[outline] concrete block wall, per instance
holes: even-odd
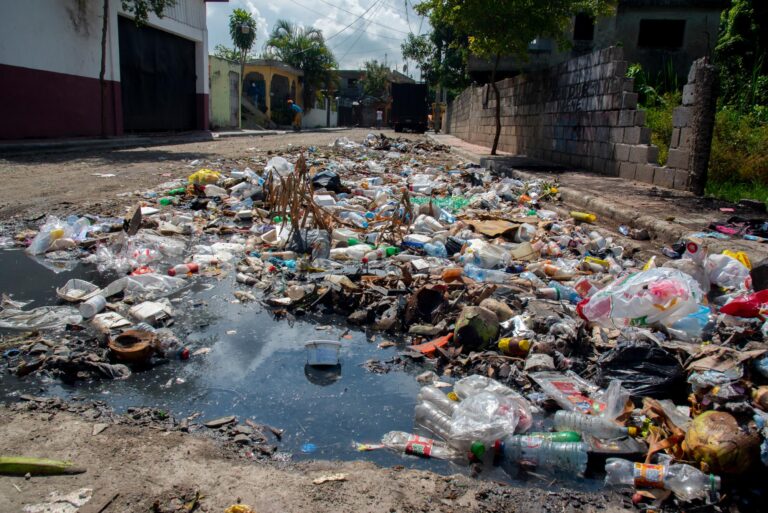
[[[674,123],[675,128],[667,167],[658,166],[658,148],[650,144],[651,132],[645,125],[646,113],[637,109],[637,94],[633,92],[633,79],[626,77],[627,65],[620,47],[611,47],[569,60],[547,70],[499,81],[502,126],[498,150],[531,157],[600,173],[677,189],[688,189],[690,164],[695,89],[689,84],[684,92],[684,104],[675,111]],[[495,132],[495,96],[490,86],[469,87],[450,106],[448,132],[471,143],[491,147]]]

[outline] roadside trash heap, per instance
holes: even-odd
[[[501,178],[472,165],[445,166],[444,147],[370,134],[361,144],[341,137],[327,148],[310,148],[300,155],[273,156],[260,167],[225,172],[202,168],[183,180],[159,185],[122,219],[75,218],[46,220],[37,232],[17,235],[46,266],[81,260],[116,278],[104,288],[81,282],[63,284],[59,297],[78,305],[28,309],[6,298],[0,316],[0,327],[26,330],[87,325],[100,333],[99,357],[87,354],[78,359],[38,341],[23,348],[17,375],[48,368],[125,378],[133,365],[164,355],[189,355],[189,350],[169,328],[175,315],[169,299],[198,277],[235,275],[237,301],[260,301],[272,308],[276,317],[342,314],[350,324],[369,326],[401,341],[397,360],[426,366],[414,414],[414,433],[387,432],[379,443],[358,443],[359,450],[386,449],[486,468],[499,466],[508,473],[552,473],[564,479],[605,474],[606,485],[635,489],[633,500],[657,506],[665,501],[718,503],[722,495],[745,498],[768,466],[768,347],[765,343],[768,288],[766,261],[753,265],[743,252],[710,253],[702,239],[694,236],[681,241],[673,255],[646,256],[632,240],[648,239],[648,233],[623,227],[613,236],[596,227],[594,214],[562,210],[555,183]]]

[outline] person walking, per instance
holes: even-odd
[[[383,112],[381,108],[376,109],[376,128],[377,130],[381,130],[383,119]]]
[[[292,126],[294,131],[301,131],[301,125],[303,110],[301,107],[292,100],[289,99],[288,102],[290,108],[293,114],[293,121]]]

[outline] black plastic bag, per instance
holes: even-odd
[[[680,363],[676,357],[658,345],[645,341],[624,340],[619,342],[616,347],[601,355],[597,362],[598,370],[598,384],[603,388],[607,387],[610,381],[616,379],[621,380],[622,386],[630,392],[633,399],[645,397],[660,398],[685,397],[687,390],[684,371]]]
[[[315,174],[312,178],[312,185],[313,189],[325,189],[334,192],[341,192],[342,186],[340,178],[334,171],[324,170]]]

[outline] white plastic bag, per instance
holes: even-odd
[[[707,257],[705,261],[704,266],[710,281],[718,286],[728,289],[735,290],[747,290],[747,280],[749,277],[749,269],[736,259],[723,254],[714,254]]]
[[[489,392],[509,399],[514,405],[517,417],[517,432],[525,432],[530,428],[533,422],[533,418],[530,405],[524,397],[513,390],[497,381],[487,377],[479,375],[472,375],[461,379],[454,384],[454,391],[462,400],[478,394],[482,392]]]
[[[461,401],[452,416],[452,441],[460,443],[470,444],[474,441],[481,441],[487,444],[492,443],[514,433],[519,421],[516,404],[511,398],[492,393],[484,390]]]
[[[620,328],[628,326],[647,326],[658,322],[665,326],[670,326],[680,319],[696,311],[705,299],[704,295],[698,283],[689,275],[674,269],[658,268],[636,273],[619,279],[597,292],[585,303],[579,304],[578,311],[584,319],[607,328]]]

